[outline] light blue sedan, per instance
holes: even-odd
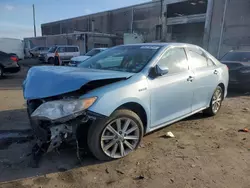
[[[31,120],[31,124],[39,140],[49,145],[42,147],[49,151],[59,146],[62,142],[76,139],[77,143],[84,140],[95,157],[101,160],[107,160],[121,158],[127,155],[136,149],[145,134],[180,120],[201,111],[208,115],[213,116],[217,114],[221,107],[223,99],[226,97],[229,77],[228,68],[203,49],[195,45],[176,43],[171,43],[124,45],[111,48],[83,62],[77,67],[61,67],[41,66],[31,68],[23,85],[24,89],[24,96],[27,101],[28,111]]]

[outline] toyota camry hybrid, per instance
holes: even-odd
[[[144,44],[125,45],[113,47],[83,62],[77,67],[66,67],[38,66],[30,69],[23,84],[24,97],[27,101],[27,108],[33,130],[40,143],[46,143],[44,148],[48,152],[58,147],[64,142],[85,140],[89,149],[98,160],[107,160],[121,158],[127,155],[136,149],[145,134],[175,122],[201,111],[206,114],[212,116],[217,114],[221,107],[223,99],[226,97],[229,77],[227,65],[222,64],[206,51],[195,45],[176,43],[142,43]]]

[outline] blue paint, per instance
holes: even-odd
[[[133,73],[122,72],[112,71],[93,69],[89,69],[70,67],[43,66],[38,66],[30,69],[25,80],[23,84],[23,94],[25,99],[36,99],[49,97],[58,95],[78,90],[85,84],[91,81],[95,80],[99,80],[117,78],[125,78],[130,77]]]

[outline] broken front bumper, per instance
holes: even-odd
[[[49,152],[58,147],[64,142],[69,142],[78,140],[80,136],[81,138],[82,133],[79,133],[80,130],[84,130],[86,131],[88,129],[81,129],[82,127],[92,125],[97,121],[105,118],[105,116],[89,111],[85,111],[80,114],[81,115],[75,116],[76,115],[69,117],[52,121],[34,118],[30,118],[30,123],[35,135],[40,143],[47,143],[48,145],[47,152]]]

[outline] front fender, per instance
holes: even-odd
[[[131,97],[121,100],[112,102],[112,104],[108,104],[104,101],[101,100],[94,105],[89,108],[89,110],[106,116],[110,116],[116,109],[123,105],[127,103],[136,103],[142,106],[144,109],[148,117],[149,113],[149,105],[145,104],[145,102],[140,100],[139,98]]]
[[[122,81],[109,85],[102,87],[104,88],[99,88],[81,97],[84,97],[82,98],[88,97],[97,96],[98,98],[96,102],[87,110],[89,110],[96,113],[101,114],[105,116],[110,116],[116,109],[124,104],[133,102],[137,103],[143,107],[146,113],[148,120],[147,122],[150,122],[150,92],[148,88],[148,85],[146,77],[136,77],[126,80]]]

